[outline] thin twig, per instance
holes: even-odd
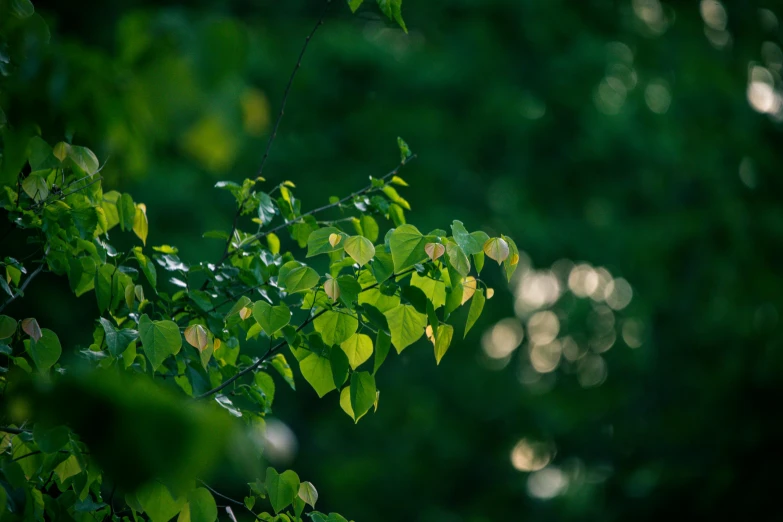
[[[18,289],[17,293],[0,306],[0,312],[9,304],[22,295],[24,291],[29,284],[43,269],[46,263],[42,261],[38,268],[29,275]],[[48,255],[49,250],[49,246],[47,246],[44,256]]]
[[[258,171],[257,176],[261,177],[273,143],[275,139],[282,119],[289,94],[294,80],[301,66],[302,60],[311,40],[318,29],[324,22],[326,14],[331,3],[331,0],[327,0],[319,20],[308,35],[298,57],[297,62],[290,76],[282,97],[281,107],[271,134],[267,142],[266,148]],[[231,231],[225,245],[223,254],[218,264],[222,263],[227,258],[232,239],[237,229],[238,220],[249,197],[248,194],[239,205],[234,217]]]
[[[216,387],[196,397],[195,399],[202,399],[220,391],[241,377],[257,369],[262,364],[272,355],[288,344],[288,340],[283,340],[270,349],[257,361],[252,365],[234,375]],[[300,331],[320,316],[330,310],[324,309],[310,317],[297,327],[296,332]],[[410,268],[397,274],[393,274],[389,277],[395,279],[412,272],[416,269]],[[362,289],[360,293],[379,286],[381,282],[377,282],[367,287]]]
[[[290,221],[281,224],[269,230],[256,234],[237,247],[237,250],[242,250],[246,248],[251,244],[261,239],[286,227],[299,222],[306,217],[336,207],[340,206],[347,201],[356,197],[372,191],[374,187],[371,184],[333,203],[322,206],[308,212]],[[416,155],[413,155],[400,163],[397,167],[379,179],[383,181],[395,175],[410,161],[416,158]],[[222,258],[221,262],[226,260]]]
[[[30,430],[19,428],[15,428],[4,426],[0,426],[0,432],[4,432],[12,434],[19,434],[28,433],[32,430]]]
[[[220,497],[237,505],[241,506],[246,507],[244,503],[227,496],[217,491],[202,480],[198,479],[201,484],[215,495]]]

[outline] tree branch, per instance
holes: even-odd
[[[299,222],[306,217],[333,208],[337,207],[349,200],[374,190],[371,184],[347,196],[334,203],[328,204],[310,211],[290,221],[281,224],[269,230],[256,234],[242,244],[238,246],[236,250],[242,250],[246,248],[251,244],[265,237],[270,234],[277,232],[286,227]],[[410,161],[416,158],[415,154],[403,161],[394,169],[379,179],[383,181],[395,175]],[[227,254],[220,262],[224,261],[228,256]]]
[[[5,307],[23,294],[25,289],[29,284],[43,269],[45,265],[45,260],[42,260],[42,262],[37,269],[30,274],[25,280],[19,288],[16,294],[14,295],[0,306],[0,312],[2,312]],[[49,250],[49,246],[47,246],[44,256],[48,255]]]
[[[288,340],[283,340],[270,349],[257,361],[252,365],[239,372],[216,387],[194,398],[196,399],[202,399],[220,391],[241,377],[257,369],[262,364],[272,355],[288,344]],[[325,313],[329,309],[324,309],[310,317],[297,327],[296,332],[300,331],[317,318]],[[395,279],[412,272],[416,269],[411,268],[393,275],[389,277]],[[360,293],[379,286],[381,282],[377,282],[367,287],[362,289]]]
[[[0,432],[4,432],[12,434],[17,434],[28,433],[32,430],[30,430],[19,428],[15,428],[4,426],[0,426]]]
[[[266,148],[258,171],[257,176],[261,177],[273,143],[275,139],[282,119],[289,94],[295,77],[301,67],[302,60],[311,40],[318,29],[324,22],[326,14],[331,3],[331,0],[326,0],[326,3],[318,21],[306,38],[303,46],[298,57],[297,62],[290,76],[282,97],[281,107],[271,134],[267,142]],[[217,264],[221,264],[228,256],[231,241],[237,229],[238,220],[249,197],[248,195],[239,205],[234,217],[231,231],[225,245],[224,252],[220,260]]]

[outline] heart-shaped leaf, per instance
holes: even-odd
[[[445,252],[446,248],[443,244],[435,243],[426,243],[424,247],[425,252],[430,259],[434,261],[441,257]]]
[[[509,245],[503,238],[490,238],[483,246],[484,253],[489,257],[500,264],[509,257]]]
[[[264,301],[257,301],[253,307],[253,316],[266,334],[270,336],[290,323],[291,313],[288,307],[284,304],[273,306]]]
[[[275,468],[267,468],[266,475],[265,485],[270,502],[275,512],[279,513],[293,502],[298,494],[300,483],[299,477],[295,472],[288,470],[279,475]]]
[[[208,336],[204,327],[198,323],[187,327],[184,332],[185,340],[192,346],[196,348],[201,352],[207,347],[208,341]]]
[[[375,254],[375,248],[370,240],[362,236],[352,236],[345,240],[344,245],[345,252],[357,263],[361,266],[363,266],[371,260]]]
[[[36,341],[40,339],[42,334],[40,326],[35,318],[25,318],[21,323],[23,331],[29,335],[32,339]]]
[[[180,333],[179,328],[175,322],[168,320],[153,321],[145,314],[139,319],[139,333],[144,350],[151,363],[154,370],[157,370],[168,356],[177,354],[181,348],[182,342],[182,337]]]

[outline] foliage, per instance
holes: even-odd
[[[376,375],[393,345],[398,354],[426,336],[440,364],[454,336],[453,313],[471,300],[465,334],[476,321],[491,290],[480,276],[487,255],[510,281],[520,259],[512,238],[467,231],[460,221],[424,234],[406,220],[410,205],[396,189],[409,184],[397,174],[416,157],[399,137],[400,165],[382,177],[371,177],[369,186],[314,210],[304,211],[292,180],[265,188],[261,175],[240,182],[220,181],[214,186],[232,196],[237,210],[231,230],[206,231],[205,236],[225,241],[224,253],[217,262],[184,263],[173,245],[146,246],[148,238],[156,235],[149,225],[147,207],[127,193],[104,189],[99,160],[90,149],[64,141],[51,145],[38,136],[13,144],[11,126],[3,144],[3,173],[16,172],[14,183],[3,184],[0,202],[13,228],[23,233],[36,253],[26,260],[4,257],[2,287],[8,297],[0,309],[23,296],[27,287],[42,272],[66,278],[74,296],[93,295],[98,311],[89,347],[78,350],[62,346],[56,332],[40,326],[37,319],[0,315],[0,351],[8,361],[3,370],[3,401],[9,425],[3,427],[0,492],[3,497],[3,520],[138,520],[142,515],[153,522],[216,520],[219,500],[228,498],[201,481],[217,460],[232,452],[253,453],[250,434],[263,430],[280,383],[296,387],[284,348],[296,359],[302,376],[321,398],[334,390],[335,401],[355,423],[379,405]],[[229,500],[260,520],[299,521],[305,512],[314,521],[341,521],[343,516],[316,512],[317,489],[292,471],[270,468],[250,479],[244,502]],[[26,1],[3,7],[22,26],[34,13]],[[378,1],[381,11],[405,29],[398,1]],[[114,240],[131,231],[136,241],[123,250]],[[247,232],[238,225],[249,216],[257,227]],[[317,220],[326,211],[339,212],[340,218]],[[285,250],[279,235],[289,235],[293,249]],[[268,346],[256,355],[253,345]],[[251,449],[232,448],[238,441]],[[362,3],[349,2],[353,12]]]

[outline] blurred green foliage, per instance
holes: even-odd
[[[338,408],[325,407],[310,390],[278,394],[276,410],[299,442],[291,466],[317,483],[325,506],[357,520],[487,521],[520,518],[535,520],[650,519],[689,514],[705,517],[769,515],[777,504],[773,491],[780,465],[777,448],[783,429],[774,412],[783,366],[778,258],[783,231],[778,151],[781,147],[781,3],[776,1],[660,3],[656,0],[584,1],[455,0],[406,4],[407,36],[365,6],[355,16],[336,2],[302,63],[265,175],[270,181],[301,181],[300,197],[310,206],[325,204],[328,196],[348,193],[397,163],[392,139],[401,134],[421,156],[406,176],[415,188],[408,198],[425,230],[456,216],[472,230],[502,231],[515,238],[528,265],[508,291],[499,291],[465,342],[456,342],[436,372],[429,349],[408,349],[379,379],[382,409],[355,426]],[[231,228],[232,202],[211,189],[218,177],[240,180],[256,171],[290,69],[323,4],[302,1],[251,3],[240,1],[154,2],[40,2],[38,11],[51,27],[51,44],[31,35],[23,44],[24,58],[2,82],[0,104],[8,121],[53,143],[71,137],[109,160],[102,172],[108,185],[148,203],[151,241],[178,244],[183,260],[218,258],[223,243],[201,238],[203,231]],[[34,309],[40,322],[58,332],[64,346],[89,344],[94,300],[74,300],[65,284],[41,277],[9,311],[21,317]],[[25,257],[26,247],[13,232],[3,237],[0,254]]]

